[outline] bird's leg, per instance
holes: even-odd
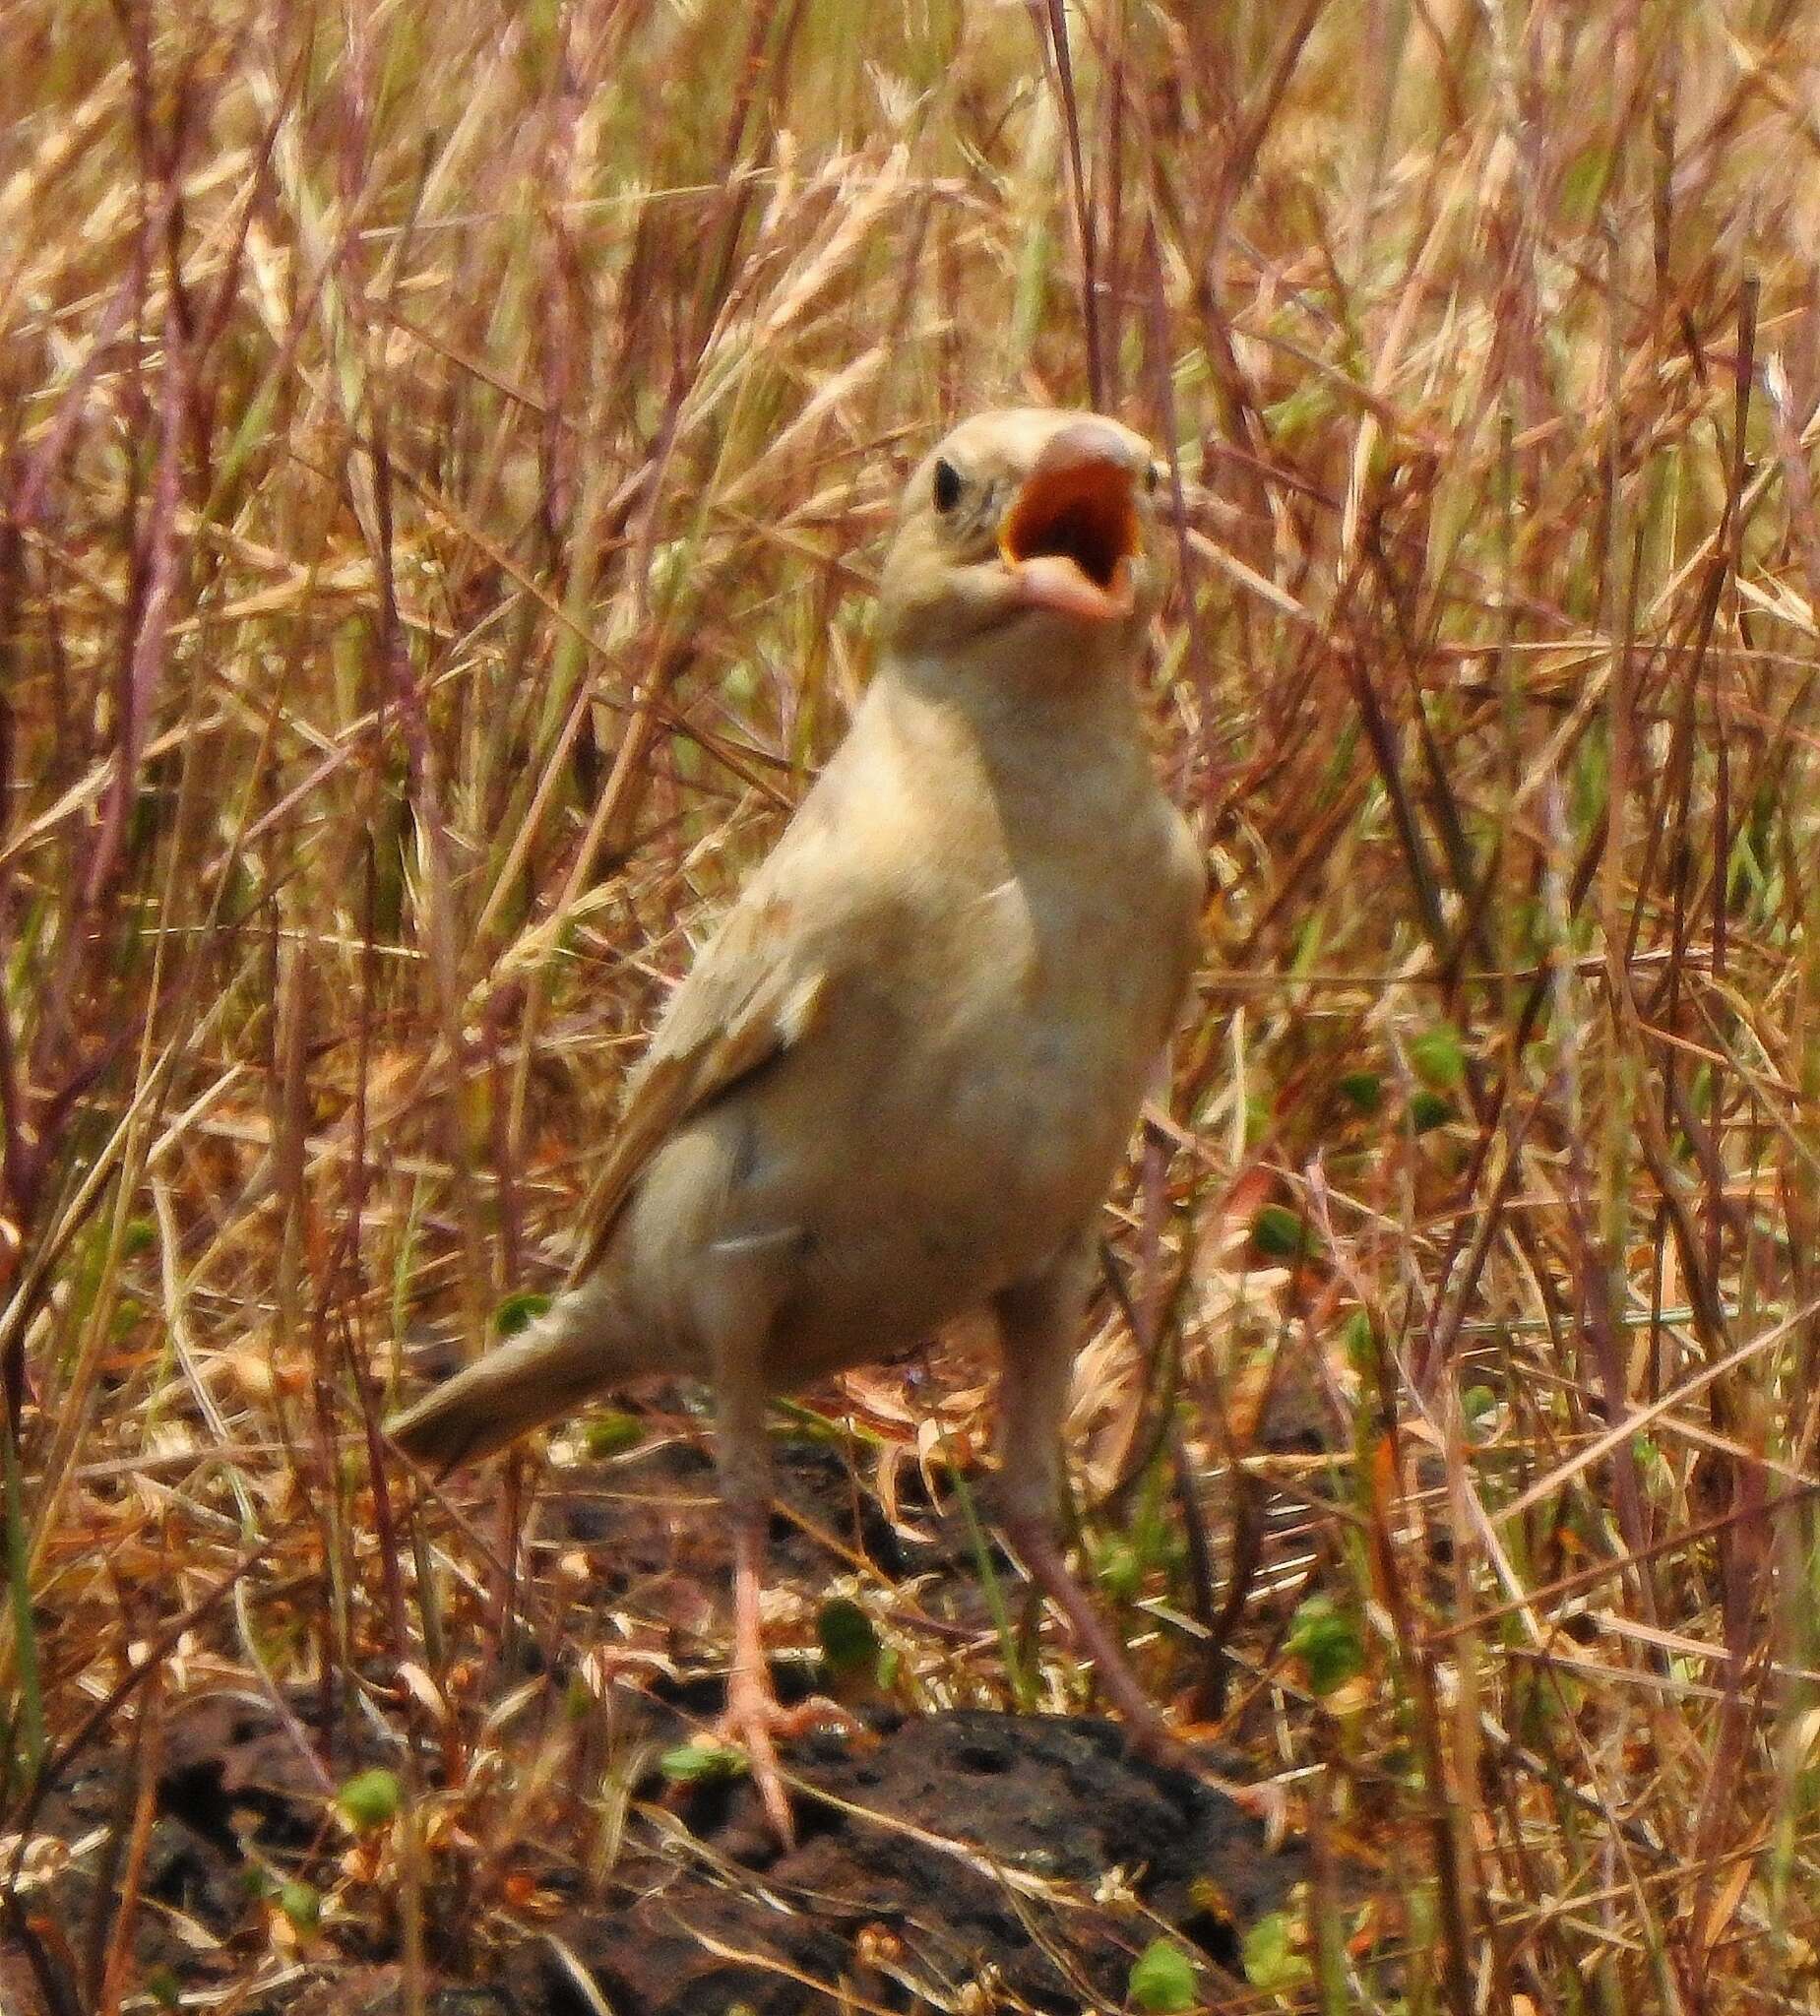
[[[717,1455],[722,1497],[731,1534],[734,1641],[720,1731],[743,1746],[765,1810],[784,1848],[794,1845],[794,1829],[777,1755],[777,1740],[825,1723],[858,1729],[854,1717],[819,1696],[786,1710],[777,1698],[763,1640],[762,1605],[772,1495],[772,1462],[765,1420],[769,1389],[765,1371],[765,1348],[787,1276],[781,1283],[776,1260],[797,1243],[791,1236],[727,1240],[714,1247],[695,1287],[695,1318],[708,1347],[709,1367],[717,1403]]]
[[[776,1696],[764,1648],[761,1610],[771,1500],[771,1462],[765,1423],[765,1389],[755,1360],[728,1354],[717,1366],[718,1457],[722,1495],[731,1530],[734,1644],[722,1730],[744,1747],[763,1805],[784,1845],[794,1845],[794,1828],[777,1758],[776,1734],[787,1732],[788,1718]]]
[[[1124,1719],[1140,1748],[1162,1761],[1178,1761],[1186,1754],[1133,1672],[1122,1646],[1069,1567],[1056,1537],[1061,1485],[1061,1433],[1073,1366],[1075,1336],[1085,1298],[1093,1248],[1084,1240],[1075,1242],[1046,1273],[1013,1286],[995,1298],[1003,1360],[997,1418],[1000,1459],[999,1504],[1003,1529],[1028,1571],[1067,1618],[1079,1646],[1093,1661],[1102,1689]]]

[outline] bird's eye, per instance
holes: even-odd
[[[932,494],[934,506],[939,513],[946,514],[954,509],[960,499],[963,488],[963,479],[958,470],[944,458],[936,462],[933,473]]]
[[[1154,496],[1161,485],[1164,472],[1163,465],[1160,460],[1152,459],[1147,468],[1144,480],[1146,493]]]

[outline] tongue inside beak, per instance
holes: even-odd
[[[1130,472],[1118,461],[1099,455],[1060,458],[1047,468],[1040,460],[1004,519],[999,549],[1025,606],[1051,610],[1089,622],[1110,622],[1129,615],[1135,605],[1132,566],[1140,538]]]

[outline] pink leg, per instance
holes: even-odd
[[[777,1740],[828,1723],[856,1730],[855,1720],[834,1703],[816,1696],[789,1710],[777,1700],[764,1645],[761,1608],[771,1498],[770,1453],[764,1418],[765,1389],[737,1358],[728,1357],[718,1369],[719,1458],[723,1503],[731,1526],[733,1580],[733,1651],[720,1730],[746,1750],[753,1779],[768,1817],[785,1849],[794,1845],[793,1821],[777,1754]]]
[[[1067,1618],[1080,1648],[1093,1660],[1101,1686],[1144,1749],[1174,1762],[1186,1755],[1133,1672],[1121,1645],[1070,1570],[1054,1536],[1061,1488],[1061,1430],[1092,1252],[1091,1243],[1083,1239],[1061,1256],[1046,1274],[1008,1290],[997,1298],[1003,1364],[999,1402],[1000,1494],[1005,1532],[1034,1579]]]
[[[762,1500],[755,1506],[729,1506],[733,1529],[734,1652],[727,1683],[722,1729],[745,1748],[756,1787],[769,1818],[785,1848],[794,1845],[793,1824],[777,1758],[775,1735],[787,1732],[788,1718],[775,1695],[763,1643],[760,1606],[768,1524],[768,1508]]]
[[[1282,1796],[1270,1789],[1237,1784],[1211,1769],[1207,1762],[1176,1737],[1131,1670],[1121,1645],[1100,1616],[1091,1596],[1070,1573],[1047,1520],[1007,1512],[1004,1529],[1033,1577],[1068,1618],[1078,1644],[1093,1659],[1100,1685],[1126,1722],[1135,1750],[1153,1762],[1194,1775],[1255,1817],[1268,1821],[1280,1839],[1285,1825]]]
[[[1026,1516],[1008,1509],[1004,1521],[1006,1534],[1031,1576],[1068,1620],[1078,1647],[1093,1661],[1102,1690],[1125,1721],[1139,1749],[1159,1762],[1181,1763],[1188,1757],[1132,1670],[1123,1648],[1098,1611],[1093,1599],[1070,1571],[1046,1518]]]
[[[717,1353],[714,1367],[718,1419],[718,1463],[722,1500],[731,1530],[733,1584],[733,1651],[721,1729],[746,1750],[752,1775],[768,1816],[784,1846],[793,1845],[794,1829],[778,1762],[775,1739],[784,1714],[771,1680],[763,1640],[761,1608],[771,1495],[771,1461],[765,1421],[766,1392],[758,1358],[738,1319],[750,1303],[737,1280],[710,1285],[732,1292],[714,1297],[710,1306],[726,1321],[717,1326],[728,1342]]]

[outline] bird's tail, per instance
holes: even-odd
[[[387,1434],[407,1455],[438,1475],[497,1452],[521,1435],[574,1410],[601,1388],[660,1366],[607,1283],[598,1274],[562,1294],[525,1330],[456,1373],[387,1423]]]

